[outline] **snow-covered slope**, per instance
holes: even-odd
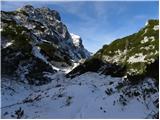
[[[16,82],[10,78],[3,78],[2,83],[2,118],[154,118],[158,117],[158,88],[156,87],[153,79],[147,78],[143,81],[136,85],[132,85],[122,79],[118,77],[114,78],[110,76],[101,75],[97,73],[92,72],[88,72],[77,77],[73,79],[65,78],[63,73],[60,72],[53,75],[47,75],[53,80],[50,84],[39,86],[31,86],[20,82]]]

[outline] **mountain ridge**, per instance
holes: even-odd
[[[35,8],[30,5],[25,5],[24,7],[20,8],[16,11],[8,12],[1,11],[2,19],[2,30],[1,28],[2,42],[2,74],[14,74],[20,76],[20,79],[29,79],[30,83],[34,83],[36,80],[45,82],[45,80],[48,81],[44,76],[43,72],[55,72],[59,70],[62,70],[68,67],[73,67],[74,63],[78,63],[80,60],[89,58],[90,54],[84,47],[80,38],[80,43],[78,47],[74,43],[77,39],[72,38],[66,26],[61,22],[61,18],[58,12],[54,10],[47,8]],[[18,57],[12,57],[16,55]],[[36,67],[38,69],[32,69]],[[42,65],[44,67],[39,67]],[[31,74],[34,73],[35,75]],[[25,73],[24,71],[25,68]]]
[[[82,72],[83,73],[87,71],[92,71],[90,68],[96,64],[102,64],[102,63],[107,65],[113,66],[113,70],[112,67],[106,67],[100,66],[94,70],[98,71],[101,67],[101,72],[106,74],[110,74],[114,76],[128,76],[129,79],[142,79],[149,73],[148,69],[149,65],[153,64],[157,64],[156,68],[156,71],[160,71],[159,70],[157,62],[159,59],[159,31],[159,27],[158,29],[159,24],[159,20],[148,20],[147,24],[141,29],[138,32],[123,38],[118,39],[114,41],[108,45],[104,45],[103,48],[98,51],[93,55],[91,59],[87,60],[85,63],[75,70],[72,71],[66,76],[74,74],[79,71],[80,73]],[[157,79],[159,78],[157,72],[151,74],[151,76]],[[120,67],[120,71],[115,69],[116,65]],[[99,63],[95,63],[96,60]],[[109,71],[106,69],[110,69]],[[103,67],[103,72],[102,70]]]

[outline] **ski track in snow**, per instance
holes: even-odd
[[[146,118],[149,114],[158,110],[152,103],[153,102],[148,103],[149,110],[144,103],[143,99],[140,97],[133,97],[127,99],[127,105],[123,105],[118,101],[120,96],[123,92],[118,92],[115,88],[121,81],[122,83],[122,78],[113,78],[109,76],[101,75],[97,73],[88,72],[72,79],[64,77],[64,72],[59,72],[53,75],[47,75],[53,79],[51,83],[41,86],[33,86],[9,80],[8,78],[3,78],[2,83],[2,118],[16,118],[15,111],[21,107],[23,111],[24,109],[24,114],[22,118],[77,118]],[[112,88],[112,92],[111,95],[106,94],[105,92],[108,88]],[[144,89],[144,86],[149,87],[146,83],[142,83]],[[158,96],[158,92],[151,96]],[[147,98],[147,100],[154,101]],[[149,79],[145,81],[151,81]]]

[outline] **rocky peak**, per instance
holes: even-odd
[[[25,5],[25,6],[17,10],[19,11],[20,10],[29,11],[33,11],[34,9],[35,8],[31,5]]]
[[[71,33],[70,35],[71,35],[73,42],[73,44],[77,47],[83,47],[82,42],[82,41],[81,37],[75,34]]]
[[[17,12],[22,13],[18,15],[27,15],[24,17],[29,17],[29,19],[33,19],[38,21],[46,23],[48,22],[52,23],[56,22],[60,22],[61,20],[59,13],[55,10],[51,10],[51,9],[45,7],[39,8],[34,8],[34,7],[30,5],[27,5],[17,10]]]
[[[44,77],[44,73],[49,72],[54,72],[58,70],[62,70],[73,66],[75,62],[78,62],[85,59],[89,58],[90,54],[82,45],[82,40],[78,38],[78,48],[76,45],[67,28],[64,23],[62,23],[59,13],[57,11],[46,8],[35,8],[31,5],[27,5],[15,11],[10,12],[6,12],[2,11],[2,28],[1,33],[2,37],[1,42],[2,40],[2,60],[3,64],[2,69],[3,69],[2,74],[15,74],[22,79],[27,79],[31,83],[35,84],[34,81],[38,80],[37,84],[42,84],[47,82],[46,77]]]

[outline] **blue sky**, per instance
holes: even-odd
[[[103,1],[99,2],[93,1],[88,2],[84,1],[74,2],[45,2],[41,1],[37,2],[5,2],[3,1],[1,6],[2,10],[11,11],[23,6],[26,4],[31,4],[35,7],[48,7],[56,10],[60,13],[62,21],[67,25],[68,29],[71,33],[74,33],[81,36],[83,41],[84,46],[91,52],[95,52],[99,49],[105,44],[109,44],[110,43],[114,40],[118,38],[120,38],[138,31],[139,29],[143,27],[145,23],[148,19],[152,19],[159,18],[158,15],[158,1],[118,1]]]

